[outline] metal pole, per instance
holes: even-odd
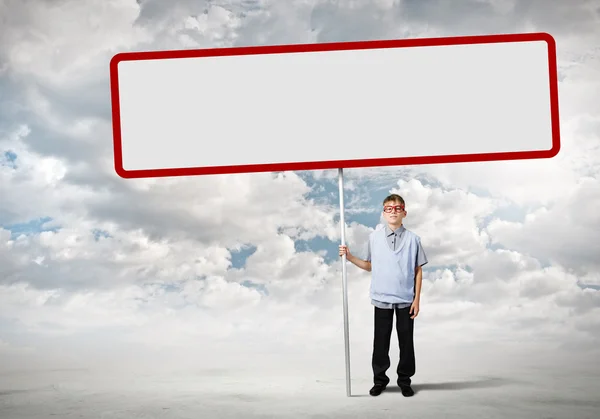
[[[346,264],[346,256],[342,255],[342,274],[343,296],[344,326],[345,353],[346,371],[346,384],[347,396],[351,397],[350,368],[349,334],[348,307],[347,285]],[[341,244],[343,247],[345,244],[345,228],[344,205],[343,180],[343,169],[339,168],[338,172],[339,190],[340,212]]]

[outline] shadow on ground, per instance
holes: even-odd
[[[412,387],[415,393],[415,394],[424,391],[436,391],[441,390],[446,391],[461,390],[478,389],[500,387],[511,383],[511,381],[501,378],[485,378],[485,379],[462,381],[447,382],[414,384]],[[401,392],[400,388],[396,386],[391,386],[385,391],[394,392]]]
[[[414,389],[415,395],[421,391],[440,391],[438,390],[448,391],[478,389],[498,387],[513,383],[511,381],[501,378],[495,378],[488,378],[476,380],[463,381],[445,382],[433,383],[413,384],[412,388]],[[394,384],[390,383],[384,392],[391,393],[401,393],[401,389]],[[356,394],[351,397],[372,397],[368,394]]]

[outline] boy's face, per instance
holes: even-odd
[[[389,201],[384,204],[383,211],[383,215],[385,220],[390,224],[395,225],[399,225],[402,221],[405,216],[406,216],[406,212],[403,205],[399,202],[395,201]]]

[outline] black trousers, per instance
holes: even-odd
[[[373,345],[372,366],[374,378],[374,384],[388,385],[390,380],[386,374],[391,365],[389,355],[390,343],[393,326],[393,322],[394,312],[396,315],[396,329],[399,345],[400,354],[397,369],[397,385],[411,385],[411,378],[415,373],[416,368],[413,337],[414,325],[414,319],[410,318],[410,307],[399,309],[382,309],[374,306],[374,336]]]

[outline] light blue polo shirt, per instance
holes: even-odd
[[[420,237],[401,226],[394,231],[387,225],[382,228],[377,228],[371,234],[368,242],[365,260],[371,262],[372,266],[371,272],[372,276],[370,292],[371,301],[376,307],[389,309],[409,307],[414,299],[415,270],[417,266],[422,266],[428,263],[426,255],[422,247]]]

